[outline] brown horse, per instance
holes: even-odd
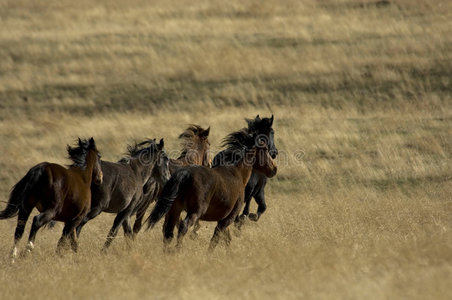
[[[170,159],[169,164],[169,168],[170,174],[174,173],[180,167],[191,165],[202,165],[210,168],[210,162],[208,156],[210,148],[209,136],[210,128],[205,129],[198,125],[190,125],[184,132],[179,135],[179,140],[180,138],[182,148],[181,153],[177,159]],[[156,200],[161,192],[162,185],[152,179],[145,184],[143,191],[144,197],[148,199],[148,201],[143,201],[144,205],[140,207],[136,215],[136,219],[133,228],[133,237],[141,230],[143,217],[150,204]]]
[[[62,235],[58,243],[57,252],[66,247],[68,239],[70,239],[72,251],[76,252],[78,247],[75,231],[76,226],[80,223],[90,209],[91,203],[91,195],[90,186],[92,181],[101,184],[103,176],[100,165],[100,155],[96,147],[94,139],[88,140],[78,140],[78,147],[66,146],[69,156],[73,163],[68,169],[58,164],[43,162],[31,168],[28,172],[13,188],[6,208],[0,212],[0,219],[7,219],[18,215],[18,219],[12,253],[13,263],[17,255],[17,245],[21,238],[28,218],[34,206],[41,213],[34,217],[26,249],[29,253],[33,250],[36,234],[38,230],[52,220],[60,221],[65,223]]]
[[[270,156],[268,150],[268,146],[265,139],[261,139],[256,135],[251,135],[244,131],[238,131],[229,135],[226,139],[228,147],[235,149],[235,155],[239,158],[233,166],[219,166],[213,169],[202,166],[190,166],[178,169],[164,186],[162,194],[148,219],[148,228],[152,228],[165,215],[165,220],[163,228],[164,236],[164,243],[167,247],[172,240],[174,228],[179,221],[180,214],[185,210],[187,214],[185,219],[179,223],[177,242],[177,247],[181,246],[183,237],[186,233],[189,227],[199,220],[212,221],[218,222],[211,240],[209,249],[213,250],[222,236],[229,246],[230,238],[228,227],[235,219],[239,213],[244,200],[244,190],[253,170],[259,171],[269,177],[273,177],[277,173],[277,168]]]
[[[210,149],[210,143],[208,139],[210,131],[210,127],[205,129],[198,125],[190,125],[183,133],[179,135],[179,139],[181,139],[182,151],[180,155],[177,159],[171,159],[169,165],[171,174],[173,173],[179,168],[184,166],[193,165],[201,165],[210,167],[210,162],[208,158],[208,153]]]

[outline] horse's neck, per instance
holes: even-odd
[[[204,156],[206,151],[205,151],[201,149],[185,149],[176,161],[178,165],[188,165],[192,164],[199,165],[203,165]],[[196,152],[196,155],[192,155],[195,154]],[[192,159],[195,158],[195,160]],[[190,159],[190,161],[187,160]]]
[[[92,151],[91,151],[87,154],[86,161],[86,168],[81,170],[82,176],[84,179],[86,183],[91,184],[92,179],[92,175],[94,167],[96,157],[95,156],[96,154]]]
[[[150,165],[146,165],[142,163],[141,163],[139,159],[132,159],[129,164],[131,168],[137,177],[138,178],[140,178],[144,185],[144,183],[150,178],[154,162]]]
[[[252,166],[246,163],[244,158],[242,158],[235,166],[235,167],[238,171],[242,179],[244,186],[247,184],[251,176],[253,168]]]

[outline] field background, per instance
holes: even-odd
[[[222,245],[211,255],[205,255],[215,224],[204,222],[198,240],[185,239],[182,253],[168,256],[163,254],[160,228],[140,234],[132,250],[127,250],[121,231],[107,256],[99,252],[114,217],[105,213],[87,225],[80,239],[80,252],[59,257],[54,251],[63,226],[39,232],[34,253],[11,266],[9,259],[16,220],[0,221],[0,299],[167,299],[329,299],[451,299],[452,272],[452,2],[411,0],[371,1],[348,0],[298,1],[200,1],[52,1],[0,0],[0,200],[6,201],[12,186],[34,165],[43,160],[67,164],[65,146],[79,137],[94,136],[105,160],[119,160],[128,143],[148,137],[165,138],[167,152],[176,157],[179,151],[177,136],[190,122],[211,127],[212,153],[216,153],[225,134],[245,126],[244,117],[275,115],[276,144],[280,151],[278,175],[266,187],[268,209],[258,223],[247,223],[239,237],[234,234],[230,252]],[[30,218],[21,246],[25,246],[31,222]]]

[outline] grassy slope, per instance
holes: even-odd
[[[114,217],[104,214],[85,227],[79,254],[57,257],[54,252],[61,228],[39,231],[35,253],[12,267],[8,261],[16,220],[0,222],[0,277],[2,298],[106,297],[111,298],[225,298],[231,296],[281,298],[450,298],[452,270],[451,204],[452,102],[452,41],[450,35],[452,11],[449,1],[391,1],[390,5],[377,5],[371,1],[342,1],[285,1],[281,4],[258,1],[152,1],[90,3],[52,2],[4,1],[0,3],[0,168],[0,195],[6,201],[10,189],[32,165],[45,160],[66,164],[65,145],[79,136],[94,136],[105,159],[118,160],[127,142],[146,137],[165,137],[167,149],[174,157],[178,152],[177,136],[188,122],[212,126],[212,151],[217,152],[222,136],[245,125],[242,118],[274,113],[280,172],[267,188],[268,210],[257,224],[247,224],[240,237],[235,237],[230,252],[221,247],[211,256],[204,255],[215,224],[205,223],[197,241],[186,239],[182,253],[170,257],[162,254],[160,229],[140,235],[131,252],[126,250],[121,235],[114,243],[110,255],[102,256],[98,253]]]

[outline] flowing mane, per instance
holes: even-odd
[[[205,129],[198,125],[192,124],[183,132],[178,137],[181,141],[181,153],[177,160],[184,159],[188,153],[197,152],[201,147],[203,143],[208,143],[207,136],[208,138],[210,128]]]
[[[155,139],[147,139],[139,143],[136,143],[136,142],[132,145],[128,145],[127,148],[127,152],[125,157],[121,158],[118,162],[121,163],[128,164],[132,158],[138,157],[142,154],[148,152],[146,151],[151,151],[151,153],[158,151],[157,146]]]
[[[86,157],[89,150],[91,149],[89,140],[85,139],[80,139],[79,137],[78,142],[78,146],[74,147],[67,145],[67,150],[69,157],[69,159],[73,161],[73,164],[69,166],[71,167],[79,167],[83,169],[86,167]]]
[[[242,151],[252,145],[253,137],[253,136],[249,134],[246,128],[245,128],[238,131],[231,133],[225,137],[222,143],[223,148],[225,146],[227,151]]]

